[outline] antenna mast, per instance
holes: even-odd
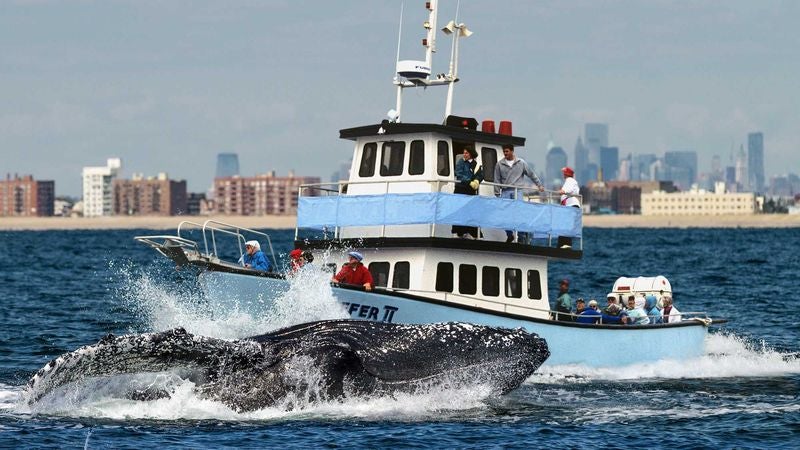
[[[427,31],[426,38],[422,39],[422,44],[426,49],[426,61],[404,60],[399,60],[400,31],[398,35],[398,51],[396,63],[396,74],[392,82],[397,88],[396,109],[389,112],[389,119],[395,122],[400,122],[402,107],[402,90],[407,87],[448,85],[448,92],[445,110],[445,118],[451,114],[454,85],[459,80],[457,75],[458,63],[458,37],[467,37],[472,34],[463,23],[457,23],[459,1],[456,13],[456,20],[451,21],[441,30],[447,35],[453,34],[453,40],[449,70],[447,74],[438,74],[435,79],[431,79],[432,56],[436,51],[436,34],[438,7],[438,0],[431,0],[424,3],[429,11],[429,19],[422,24]],[[400,29],[402,32],[402,5],[401,8],[401,24]]]

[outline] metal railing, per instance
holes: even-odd
[[[372,186],[383,185],[382,192],[373,192],[369,194],[390,194],[390,185],[396,185],[414,183],[421,184],[426,183],[432,188],[429,190],[412,192],[408,193],[443,192],[451,193],[458,182],[454,180],[431,179],[423,180],[413,180],[346,181],[306,184],[300,185],[298,193],[298,200],[304,196],[305,191],[309,190],[313,192],[314,196],[320,196],[319,193],[329,196],[347,195],[350,186],[368,185]],[[519,186],[488,182],[482,182],[481,186],[491,187],[493,195],[481,194],[480,187],[477,195],[485,197],[499,197],[494,193],[499,189],[501,194],[500,198],[510,198],[501,196],[507,192],[512,192],[510,199],[517,199],[530,203],[561,205],[562,194],[558,191],[545,190],[540,192],[535,186]],[[433,223],[430,226],[429,237],[435,237],[437,224]],[[553,247],[553,234],[547,233],[547,247]],[[534,234],[527,232],[522,232],[513,230],[515,242],[519,242],[519,234]],[[381,231],[379,237],[386,237],[386,225],[381,225]],[[336,226],[334,230],[334,239],[339,239],[340,227]],[[295,227],[295,240],[299,239],[300,227]],[[583,250],[583,238],[577,238],[579,242],[579,249]],[[582,195],[572,196],[578,198],[579,203],[583,204]],[[452,189],[443,189],[452,185]],[[401,191],[395,193],[406,193]]]

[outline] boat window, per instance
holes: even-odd
[[[477,293],[477,267],[474,265],[461,264],[459,267],[459,293],[471,295]]]
[[[392,287],[400,289],[409,289],[410,271],[410,263],[406,261],[396,262],[394,269],[393,280]]]
[[[449,292],[453,291],[453,263],[440,262],[437,266],[437,270],[435,290],[438,291]]]
[[[495,148],[487,147],[482,147],[481,152],[481,162],[483,169],[484,176],[484,180],[488,182],[494,182],[494,172],[495,166],[497,162],[497,152]]]
[[[362,153],[361,162],[359,169],[359,177],[372,177],[375,172],[375,166],[377,151],[377,144],[373,142],[364,145]]]
[[[482,293],[486,296],[499,296],[500,284],[499,276],[500,276],[498,267],[486,266],[482,268]]]
[[[372,275],[374,283],[374,286],[385,287],[388,285],[388,280],[390,264],[389,262],[373,262],[368,265],[369,270]]]
[[[510,268],[505,270],[505,296],[509,298],[520,298],[522,294],[521,284],[521,280],[522,270]]]
[[[424,173],[424,141],[420,140],[415,140],[411,142],[410,151],[409,164],[408,171],[409,175],[419,175]]]
[[[405,141],[397,141],[395,142],[385,142],[382,147],[380,175],[383,176],[391,176],[402,175],[405,149]]]
[[[537,300],[542,298],[542,293],[540,275],[538,270],[528,270],[527,274],[528,282],[527,280],[528,290],[528,298],[531,299]]]
[[[437,156],[437,171],[438,175],[443,176],[450,176],[450,167],[449,146],[449,142],[442,140],[438,141]]]

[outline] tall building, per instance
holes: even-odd
[[[551,189],[559,189],[563,184],[563,177],[561,173],[562,168],[568,165],[568,160],[566,152],[560,147],[556,146],[551,148],[546,155],[545,176],[543,181],[546,188]]]
[[[618,176],[619,162],[619,151],[618,147],[607,147],[605,146],[600,148],[600,159],[599,164],[602,175],[602,179],[605,181],[616,180]]]
[[[0,216],[54,216],[55,195],[54,181],[35,181],[31,175],[20,177],[16,175],[12,178],[8,173],[6,179],[0,181]]]
[[[631,181],[648,181],[655,180],[651,174],[651,167],[658,159],[655,154],[640,154],[633,157],[631,171]]]
[[[140,174],[136,174],[130,179],[114,179],[113,184],[113,215],[158,215],[163,216],[183,214],[187,214],[187,193],[185,180],[170,180],[166,173],[161,173],[156,177],[145,178]]]
[[[238,176],[239,174],[239,166],[238,155],[235,153],[218,153],[217,158],[216,173],[215,178],[220,178]]]
[[[575,172],[576,178],[579,184],[588,181],[586,171],[589,160],[588,149],[583,145],[582,138],[578,135],[574,150],[574,165],[573,169]]]
[[[748,133],[748,175],[750,188],[754,191],[759,193],[763,193],[765,188],[764,181],[765,181],[764,164],[763,133],[759,132]]]
[[[677,185],[683,190],[691,188],[692,184],[696,182],[697,176],[697,153],[694,151],[669,151],[664,153],[664,162],[668,176]]]
[[[609,128],[607,124],[597,123],[586,123],[584,130],[585,145],[589,151],[589,163],[593,163],[600,167],[601,167],[600,154],[601,147],[609,147]]]
[[[121,170],[121,160],[118,158],[108,158],[106,166],[84,167],[82,172],[83,182],[83,213],[85,217],[95,217],[111,215],[113,210],[113,180],[117,177]]]
[[[735,182],[737,186],[737,192],[742,191],[750,191],[748,170],[747,159],[743,146],[741,146],[735,162]]]
[[[296,214],[298,201],[299,187],[303,184],[309,184],[320,183],[320,177],[296,177],[291,171],[287,177],[276,177],[274,171],[270,173],[253,177],[237,177],[215,178],[214,183],[215,212],[219,214],[234,215],[279,215]]]

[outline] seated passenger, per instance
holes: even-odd
[[[663,323],[661,311],[657,306],[657,298],[653,295],[647,295],[646,298],[645,310],[651,322],[651,323],[658,324]]]
[[[599,323],[601,316],[601,314],[598,308],[597,300],[591,299],[589,303],[589,307],[579,314],[575,322],[582,323]]]
[[[637,299],[632,295],[628,299],[628,309],[627,313],[628,317],[627,325],[645,325],[651,323],[644,309],[644,299],[641,298]]]
[[[664,323],[671,323],[680,322],[682,319],[679,311],[673,305],[673,299],[669,296],[664,296],[663,299],[664,307],[662,315]]]
[[[605,312],[601,314],[601,323],[606,324],[624,324],[623,317],[627,320],[627,316],[623,316],[621,309],[615,302],[607,307]]]
[[[575,314],[576,316],[581,314],[582,313],[586,310],[586,304],[584,299],[579,297],[576,301],[576,309]]]
[[[352,251],[348,253],[348,263],[344,264],[341,270],[331,280],[332,283],[338,284],[338,283],[363,286],[366,291],[371,291],[373,284],[373,277],[369,270],[362,264],[363,256],[360,252]]]
[[[239,260],[244,267],[262,271],[270,271],[270,264],[262,251],[261,252],[259,242],[255,240],[245,242],[245,252]]]
[[[302,256],[303,252],[301,249],[294,249],[289,253],[290,261],[290,268],[289,273],[292,274],[296,273],[299,269],[303,267],[304,261]]]

